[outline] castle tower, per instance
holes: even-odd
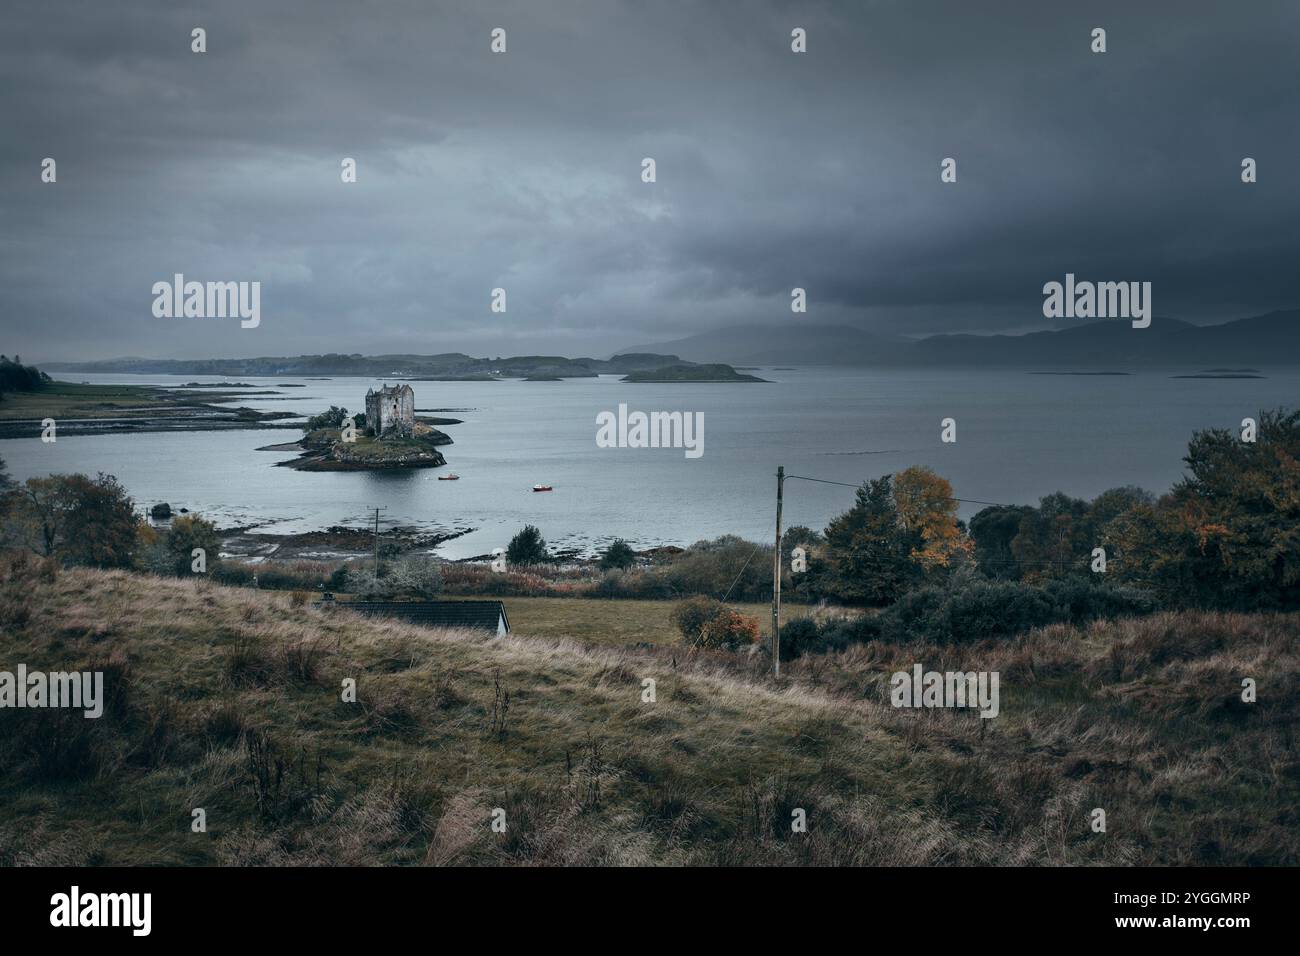
[[[377,438],[396,437],[411,437],[414,431],[414,393],[410,385],[404,384],[395,386],[382,386],[378,391],[371,389],[366,393],[366,426]]]

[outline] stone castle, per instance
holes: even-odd
[[[408,384],[393,386],[382,386],[380,390],[369,390],[365,397],[366,426],[377,438],[398,437],[410,438],[414,435],[415,427],[413,390]]]

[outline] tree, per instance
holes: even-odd
[[[956,518],[958,503],[953,496],[951,484],[928,468],[912,466],[894,475],[893,494],[899,520],[906,533],[920,537],[919,545],[913,548],[909,555],[926,573],[950,566],[973,551],[973,544]]]
[[[1017,534],[1009,546],[1025,581],[1038,582],[1069,575],[1089,573],[1089,558],[1098,541],[1089,517],[1089,505],[1087,501],[1058,492],[1041,498],[1039,507],[1023,517]]]
[[[550,557],[547,551],[547,545],[538,528],[528,525],[513,537],[507,548],[506,556],[509,564],[514,565],[531,565],[547,562]]]
[[[70,506],[66,476],[32,477],[8,495],[11,505],[6,516],[6,540],[44,556],[53,556],[64,541],[64,527]]]
[[[1277,410],[1260,412],[1256,442],[1244,442],[1228,430],[1212,429],[1195,432],[1184,459],[1190,474],[1173,488],[1171,502],[1181,510],[1199,552],[1212,560],[1220,570],[1218,602],[1249,608],[1300,606],[1300,411]]]
[[[63,550],[64,558],[72,563],[100,567],[129,567],[133,564],[138,540],[138,522],[133,501],[124,488],[113,476],[100,473],[92,480],[81,474],[69,476],[72,507],[65,524],[66,541]]]
[[[115,478],[101,473],[93,480],[82,474],[56,475],[29,479],[8,495],[10,507],[6,516],[6,539],[45,556],[56,556],[69,563],[107,567],[127,567],[133,563],[137,545],[137,521],[132,500]]]
[[[627,542],[620,538],[614,541],[609,545],[601,556],[599,563],[600,568],[607,570],[612,569],[629,567],[635,564],[636,558],[635,552]]]
[[[1211,606],[1222,602],[1219,588],[1215,581],[1223,575],[1214,557],[1201,552],[1187,514],[1169,495],[1154,503],[1137,506],[1107,522],[1102,541],[1108,553],[1121,557],[1107,571],[1119,581],[1151,591],[1166,606]]]
[[[1194,433],[1184,459],[1189,474],[1155,503],[1140,503],[1110,520],[1104,530],[1105,544],[1123,557],[1114,568],[1120,580],[1153,590],[1165,605],[1251,610],[1300,608],[1300,412],[1261,411],[1255,442],[1243,442],[1232,430],[1206,429]]]
[[[0,494],[10,491],[14,488],[14,483],[9,475],[5,461],[0,457]]]
[[[862,483],[856,493],[855,503],[849,511],[832,520],[825,529],[826,551],[829,568],[824,584],[825,592],[845,601],[880,606],[894,602],[909,588],[920,583],[923,577],[922,568],[910,557],[922,544],[920,533],[906,529],[900,518],[893,494],[893,475]]]
[[[822,535],[809,527],[801,525],[792,525],[784,531],[782,537],[782,554],[783,566],[788,569],[794,548],[801,547],[808,551],[813,547],[823,543]]]
[[[220,539],[216,532],[214,523],[195,515],[184,515],[174,518],[165,538],[168,565],[175,574],[183,576],[193,573],[194,549],[203,549],[205,573],[211,571],[219,562]]]
[[[974,544],[974,553],[979,570],[985,575],[994,579],[1017,580],[1021,577],[1021,572],[1011,548],[1011,542],[1019,532],[1022,519],[1035,510],[1031,507],[994,505],[985,508],[974,515],[970,522],[970,534]]]
[[[342,427],[343,423],[348,416],[346,408],[331,405],[328,410],[309,418],[304,426],[304,432],[309,433],[318,429],[331,428],[337,429]]]
[[[0,354],[0,392],[9,391],[37,391],[52,380],[49,376],[35,367],[22,365],[20,357],[16,356],[11,360]]]
[[[1124,486],[1107,490],[1093,499],[1089,507],[1088,517],[1093,527],[1100,530],[1117,517],[1141,506],[1148,506],[1155,503],[1157,496],[1137,486]]]

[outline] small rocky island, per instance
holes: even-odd
[[[622,382],[654,383],[681,382],[705,382],[709,383],[724,382],[767,382],[759,377],[738,372],[731,365],[719,364],[682,364],[665,366],[651,370],[634,370],[622,378]]]
[[[295,450],[303,452],[298,458],[280,464],[297,470],[314,471],[344,471],[433,467],[444,465],[446,461],[436,446],[451,444],[452,439],[429,423],[415,418],[413,388],[403,384],[367,391],[365,413],[349,417],[346,409],[333,406],[327,411],[308,420],[302,439],[295,443],[267,447],[263,450]]]

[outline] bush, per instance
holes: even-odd
[[[1139,590],[1077,580],[1051,582],[1043,588],[1017,582],[974,581],[957,588],[926,587],[909,593],[879,616],[881,638],[890,641],[921,641],[935,643],[958,643],[1013,636],[1033,628],[1060,622],[1079,624],[1096,618],[1141,615],[1154,610],[1153,597]]]
[[[1049,582],[1044,589],[1055,606],[1065,611],[1072,622],[1078,623],[1096,619],[1149,614],[1159,609],[1154,594],[1134,587],[1097,583],[1076,579]]]
[[[341,592],[346,591],[348,579],[348,568],[347,564],[341,564],[333,570],[327,579],[325,589],[330,592]]]
[[[760,624],[757,618],[728,608],[708,625],[704,633],[704,646],[733,648],[757,643],[760,637]]]
[[[203,549],[205,573],[211,572],[219,562],[219,550],[221,542],[213,523],[195,515],[183,515],[175,518],[165,537],[164,543],[171,572],[181,577],[194,573],[193,564],[196,559],[193,555],[194,549]]]
[[[255,571],[254,566],[236,562],[223,562],[210,572],[212,579],[222,584],[233,586],[251,586]],[[164,551],[168,561],[164,569],[159,569],[157,573],[170,573],[170,556]]]
[[[364,600],[387,600],[395,595],[394,584],[390,575],[390,566],[385,563],[380,565],[377,570],[371,565],[359,565],[346,572],[346,585],[342,590]]]
[[[882,623],[879,615],[868,614],[857,617],[829,621],[819,625],[818,644],[814,649],[821,651],[841,650],[852,644],[864,643],[881,638]]]
[[[706,597],[695,597],[682,602],[675,606],[671,615],[672,622],[679,630],[688,644],[696,644],[708,623],[716,617],[726,607],[720,601]]]
[[[438,562],[431,558],[419,556],[410,556],[397,562],[392,566],[387,579],[390,584],[391,592],[396,595],[429,598],[436,597],[443,589],[443,580],[441,570]]]
[[[695,647],[735,647],[756,642],[759,637],[759,623],[756,618],[733,610],[721,602],[708,597],[694,597],[678,604],[672,612],[672,620],[681,632],[687,645]]]
[[[222,561],[213,569],[209,556],[209,573],[214,580],[227,585],[246,587],[254,586],[254,578],[258,589],[319,592],[323,588],[335,591],[345,591],[347,564],[335,566],[327,562],[304,560],[286,562],[264,563],[253,565],[235,561]]]
[[[813,649],[819,644],[819,629],[817,624],[811,617],[792,619],[781,626],[779,643],[781,660],[792,660]]]
[[[83,474],[52,475],[42,478],[31,478],[6,495],[3,536],[10,543],[26,547],[43,556],[55,556],[69,564],[102,567],[129,567],[134,561],[139,540],[138,525],[132,500],[114,476],[100,473],[94,480]]]
[[[772,547],[765,545],[758,545],[735,536],[728,535],[709,541],[698,541],[671,562],[662,572],[663,579],[677,594],[722,594],[739,601],[755,601],[770,600],[772,596]]]

